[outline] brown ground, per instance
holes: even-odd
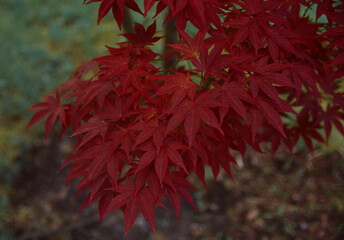
[[[174,211],[166,211],[160,208],[156,213],[156,234],[152,233],[148,225],[140,215],[126,238],[123,237],[124,221],[122,212],[115,212],[106,217],[102,225],[98,225],[97,205],[85,209],[80,213],[76,213],[84,196],[75,199],[73,189],[77,182],[73,182],[66,188],[63,180],[67,174],[67,168],[59,174],[55,173],[68,152],[68,145],[53,141],[49,143],[39,143],[29,154],[32,161],[25,163],[16,177],[10,195],[10,207],[3,218],[4,231],[0,237],[2,239],[32,239],[62,240],[67,239],[79,240],[90,239],[122,239],[187,240],[191,239],[210,240],[230,239],[247,240],[262,239],[266,240],[301,239],[344,239],[344,158],[338,151],[325,154],[315,153],[315,157],[302,151],[292,156],[281,149],[272,160],[269,155],[249,153],[242,168],[233,167],[234,183],[222,172],[215,187],[210,178],[205,191],[194,176],[189,179],[201,190],[193,195],[199,210],[197,214],[186,202],[182,203],[180,222],[177,221]]]

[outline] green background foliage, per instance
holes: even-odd
[[[8,208],[8,193],[13,179],[23,165],[29,160],[27,153],[43,134],[43,125],[36,126],[27,131],[23,131],[33,113],[24,111],[37,102],[41,100],[41,96],[65,81],[71,76],[72,70],[84,61],[101,54],[104,49],[104,43],[114,43],[117,27],[109,22],[98,28],[96,24],[97,13],[92,6],[82,6],[82,1],[58,0],[60,1],[46,0],[0,0],[0,86],[0,209],[1,213]]]

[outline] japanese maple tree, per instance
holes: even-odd
[[[90,190],[81,208],[98,201],[100,218],[119,208],[125,214],[125,235],[140,212],[154,231],[155,227],[154,211],[157,206],[165,207],[164,198],[169,199],[179,218],[181,196],[195,208],[190,191],[195,189],[186,177],[194,172],[204,184],[205,166],[211,167],[215,182],[221,167],[231,176],[231,165],[237,163],[231,153],[238,151],[244,156],[247,145],[260,152],[262,143],[270,143],[272,155],[282,143],[292,151],[299,140],[303,140],[311,152],[315,141],[326,143],[334,126],[343,134],[344,96],[340,85],[344,75],[344,3],[331,0],[144,0],[142,9],[135,0],[92,0],[83,4],[99,2],[98,24],[111,11],[120,29],[129,10],[148,18],[150,12],[155,11],[154,18],[160,14],[165,20],[159,27],[172,23],[172,33],[179,37],[177,42],[167,42],[163,52],[154,52],[151,47],[169,37],[157,32],[157,24],[154,20],[146,27],[138,23],[133,24],[134,31],[121,34],[128,40],[111,47],[107,46],[108,54],[86,62],[76,70],[69,80],[44,97],[45,101],[35,105],[29,109],[36,111],[28,127],[47,117],[45,125],[47,137],[57,119],[62,123],[61,134],[71,127],[75,141],[73,153],[61,167],[71,166],[66,182],[80,177],[78,191]],[[315,12],[315,19],[310,19],[307,14],[310,10]],[[189,25],[198,32],[191,33]],[[327,19],[320,23],[318,18]]]

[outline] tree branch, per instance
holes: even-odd
[[[170,51],[172,50],[171,47],[165,45],[168,44],[175,44],[178,40],[178,34],[177,30],[175,26],[175,19],[173,19],[166,22],[164,30],[165,34],[165,44],[164,53],[166,57],[164,61],[164,65],[163,66],[165,70],[169,69],[174,65],[177,60],[176,58],[171,58],[168,56]]]
[[[134,32],[134,23],[133,23],[130,11],[129,12],[128,8],[125,8],[124,13],[124,19],[122,23],[123,29],[125,33],[130,33]]]

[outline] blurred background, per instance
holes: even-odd
[[[122,212],[115,212],[106,217],[102,225],[98,224],[97,205],[91,206],[78,213],[84,194],[76,198],[74,193],[75,181],[66,188],[64,181],[68,168],[57,174],[60,165],[70,152],[70,141],[67,134],[60,142],[57,131],[53,132],[47,141],[43,141],[44,135],[44,122],[24,131],[32,113],[24,110],[41,100],[41,96],[65,81],[71,76],[71,71],[84,61],[99,56],[105,52],[105,44],[112,46],[121,39],[117,36],[119,32],[114,20],[110,17],[105,18],[100,26],[96,26],[97,6],[93,5],[82,6],[82,1],[58,0],[0,0],[0,191],[0,239],[185,239],[265,239],[344,239],[344,140],[337,132],[333,133],[328,146],[317,146],[314,154],[309,154],[301,141],[294,155],[289,154],[285,149],[280,149],[272,160],[269,154],[259,154],[249,151],[245,159],[238,168],[233,166],[234,183],[222,171],[215,186],[211,177],[207,173],[207,190],[203,189],[202,184],[193,176],[189,179],[200,191],[193,194],[198,209],[197,213],[183,201],[179,223],[174,212],[157,208],[156,219],[157,230],[154,235],[145,220],[140,216],[126,238],[123,237],[124,229],[124,218]]]

